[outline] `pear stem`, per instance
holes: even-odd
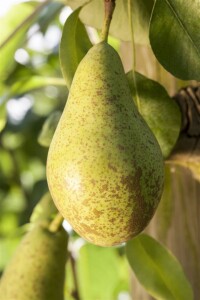
[[[49,231],[53,232],[57,232],[62,226],[62,224],[64,219],[60,213],[57,213],[57,214],[51,223],[50,223],[49,227]]]
[[[110,25],[112,18],[115,7],[115,0],[104,0],[105,13],[104,22],[101,34],[101,41],[103,41],[107,42],[108,38],[109,31]]]

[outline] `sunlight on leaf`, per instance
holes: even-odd
[[[124,256],[120,256],[117,252],[117,248],[104,248],[92,245],[93,244],[87,244],[81,247],[77,263],[78,271],[78,276],[80,285],[81,299],[85,300],[92,299],[104,300],[106,299],[113,300],[117,299],[117,296],[121,290],[122,291],[127,292],[128,288],[128,271],[126,263]]]
[[[47,77],[39,76],[35,75],[27,78],[23,78],[19,81],[16,81],[11,87],[9,91],[6,96],[6,98],[9,98],[13,96],[20,95],[24,94],[33,90],[53,85],[57,86],[61,86],[65,87],[66,85],[64,79],[62,78]]]
[[[17,5],[13,5],[11,9],[9,10],[7,14],[0,19],[0,26],[1,30],[0,41],[0,47],[18,25],[22,23],[24,19],[26,19],[32,12],[34,8],[34,6],[28,3],[22,3]],[[24,42],[26,34],[25,35],[27,28],[27,24],[26,24],[16,33],[8,43],[1,48],[0,49],[0,74],[1,80],[6,78],[11,70],[12,70],[13,66],[15,63],[14,58],[14,54],[18,47]]]
[[[140,282],[150,294],[157,299],[162,300],[175,300],[179,299],[184,300],[193,300],[193,293],[190,284],[187,279],[180,264],[177,260],[165,247],[160,244],[156,240],[149,236],[145,234],[141,234],[126,244],[126,249],[127,257],[130,265],[135,274],[137,278]]]

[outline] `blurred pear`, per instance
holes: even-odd
[[[18,247],[14,255],[6,269],[0,281],[0,300],[64,300],[64,290],[65,270],[65,266],[68,254],[67,249],[68,236],[67,235],[63,228],[54,233],[49,231],[47,228],[37,225],[29,232],[25,236]]]

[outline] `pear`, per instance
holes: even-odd
[[[52,197],[58,209],[63,216],[71,225],[77,233],[90,242],[102,246],[113,246],[127,241],[143,230],[153,216],[162,194],[164,177],[163,158],[159,145],[153,134],[139,113],[133,101],[120,58],[116,51],[104,41],[91,48],[80,63],[74,76],[66,106],[54,134],[49,150],[47,162],[47,180]]]
[[[7,267],[0,281],[0,300],[64,300],[64,293],[65,265],[67,258],[67,235],[63,228],[55,233],[50,232],[47,228],[40,226],[35,226],[34,229],[27,233],[18,247],[11,261]]]

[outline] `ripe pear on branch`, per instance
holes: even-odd
[[[90,49],[77,68],[70,90],[67,102],[50,146],[47,163],[47,176],[50,192],[58,209],[63,216],[82,237],[96,245],[105,246],[116,245],[127,241],[143,230],[151,219],[156,209],[162,195],[164,176],[163,159],[161,151],[157,141],[146,123],[138,111],[131,94],[119,55],[105,40]]]

